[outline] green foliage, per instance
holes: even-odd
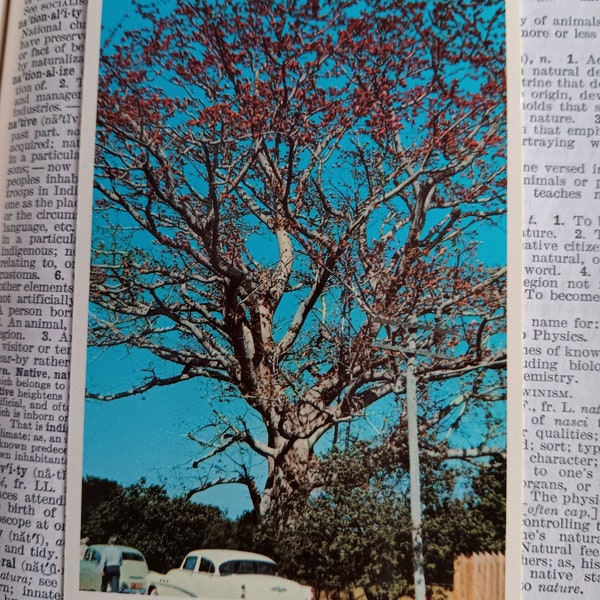
[[[431,581],[442,584],[452,583],[454,557],[460,554],[469,554],[477,552],[504,552],[506,504],[505,499],[506,475],[506,466],[504,462],[480,464],[470,475],[470,490],[466,488],[465,481],[469,473],[446,470],[430,488],[424,514],[424,536],[426,570]],[[453,491],[458,486],[463,488],[459,498]],[[457,480],[457,475],[463,476]]]
[[[400,591],[406,588],[406,568],[410,563],[410,522],[406,502],[386,475],[385,468],[375,470],[366,447],[357,447],[347,452],[332,452],[324,463],[324,485],[312,494],[307,504],[300,498],[286,507],[286,527],[273,523],[263,524],[260,535],[270,540],[283,572],[309,582],[320,590],[349,590],[355,587],[377,587],[386,591],[386,595],[374,595],[370,597],[385,599],[391,590]]]
[[[310,576],[319,587],[330,589],[346,589],[358,586],[369,586],[377,582],[382,588],[399,583],[398,579],[402,570],[399,565],[407,559],[408,544],[404,543],[410,536],[406,509],[383,484],[377,482],[370,488],[357,488],[351,491],[335,490],[325,492],[309,501],[308,508],[297,516],[293,533],[300,536],[294,554],[299,550],[299,554],[286,562],[302,564],[305,570],[304,577]]]
[[[224,517],[219,508],[194,503],[182,497],[170,498],[162,487],[154,485],[147,486],[144,481],[128,487],[122,487],[113,482],[95,478],[87,478],[83,480],[82,534],[89,536],[91,543],[105,543],[110,535],[116,535],[120,543],[138,548],[144,554],[151,569],[162,572],[179,565],[184,556],[191,550],[203,547],[232,547],[232,540],[235,529],[233,523]]]
[[[109,535],[116,534],[121,543],[137,547],[145,554],[151,569],[163,572],[178,565],[188,551],[204,547],[226,547],[258,551],[276,559],[283,575],[328,591],[349,591],[360,586],[369,600],[394,600],[409,590],[412,579],[412,564],[409,496],[406,490],[406,473],[400,456],[393,452],[384,453],[365,444],[357,443],[344,451],[334,450],[324,458],[322,484],[307,501],[301,493],[290,498],[280,513],[280,522],[267,521],[258,525],[250,512],[234,522],[225,518],[218,508],[193,503],[185,498],[169,498],[162,487],[140,482],[127,488],[103,479],[87,478],[83,483],[82,534],[90,536],[92,543],[105,542]],[[502,463],[485,463],[468,468],[454,464],[443,468],[433,460],[424,460],[423,479],[425,570],[428,582],[447,585],[452,583],[454,556],[463,553],[504,551],[506,465]]]
[[[413,577],[411,543],[410,499],[406,483],[407,474],[402,464],[403,458],[394,452],[384,453],[367,445],[358,444],[348,450],[331,452],[323,464],[324,479],[322,487],[306,503],[300,498],[286,506],[282,523],[263,524],[258,537],[264,551],[276,557],[284,573],[308,582],[321,590],[348,590],[361,586],[369,600],[392,600],[407,592]],[[458,463],[443,467],[436,461],[424,459],[422,474],[424,511],[423,532],[427,582],[448,585],[452,583],[454,557],[462,553],[503,551],[505,530],[505,487],[506,469],[504,463],[487,463],[466,468]]]
[[[90,477],[83,480],[82,491],[82,524],[88,523],[95,509],[99,506],[113,498],[122,491],[122,487],[117,482],[94,477]],[[86,526],[82,526],[82,534],[89,535]]]

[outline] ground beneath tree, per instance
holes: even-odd
[[[433,586],[433,590],[432,594],[427,596],[427,600],[453,600],[453,592],[438,586]],[[347,600],[367,600],[367,597],[361,588],[358,588],[353,591],[352,597]],[[344,600],[348,597],[343,594],[336,596],[332,596],[322,593],[320,599],[321,600]],[[414,596],[405,595],[398,598],[397,600],[414,600]]]

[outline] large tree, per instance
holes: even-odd
[[[480,240],[499,243],[505,210],[503,2],[466,0],[458,3],[393,0],[339,1],[185,0],[169,11],[140,7],[145,27],[108,39],[101,55],[95,189],[95,226],[91,278],[90,346],[122,346],[144,350],[160,362],[125,390],[90,389],[88,396],[109,401],[195,378],[210,378],[246,407],[238,420],[229,409],[220,412],[210,435],[189,435],[200,445],[197,466],[242,447],[264,458],[267,474],[259,488],[247,463],[236,458],[229,475],[203,481],[191,494],[221,482],[245,483],[258,516],[268,514],[293,491],[305,494],[319,484],[319,462],[314,445],[344,424],[366,418],[394,394],[401,408],[390,442],[402,449],[407,343],[417,345],[416,374],[423,393],[420,429],[430,433],[431,451],[451,452],[452,443],[435,448],[443,433],[458,429],[473,407],[490,416],[489,404],[503,398],[505,273],[502,250],[497,257]],[[246,418],[248,409],[262,422],[257,434]],[[485,453],[486,431],[475,442],[479,449],[470,454]],[[450,381],[441,393],[434,386]]]

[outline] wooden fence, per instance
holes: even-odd
[[[503,554],[480,553],[468,556],[460,555],[454,560],[454,585],[453,600],[505,600],[505,558]]]

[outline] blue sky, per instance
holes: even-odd
[[[143,478],[149,483],[164,484],[168,492],[175,495],[183,495],[194,483],[193,476],[196,472],[189,468],[193,459],[197,458],[196,445],[187,438],[187,433],[194,431],[200,426],[199,419],[203,412],[198,410],[198,403],[211,395],[210,384],[197,381],[152,391],[142,397],[138,396],[108,403],[94,400],[86,400],[84,436],[84,474],[115,480],[124,485],[134,484]],[[218,505],[234,517],[250,508],[247,495],[240,485],[206,491],[196,499],[202,503]],[[93,359],[96,349],[90,349],[90,369],[104,373],[110,372],[112,381],[127,379],[124,372],[145,366],[143,359],[137,364],[128,357],[119,357],[120,350],[111,350]],[[89,380],[92,386],[96,378],[92,373]]]
[[[213,409],[234,412],[247,409],[246,404],[235,398],[222,398],[218,389],[210,381],[194,380],[174,386],[159,388],[149,392],[142,397],[134,397],[108,402],[87,400],[85,412],[83,474],[115,480],[124,485],[134,484],[143,478],[149,483],[164,484],[170,494],[183,494],[194,485],[194,476],[198,473],[188,467],[198,456],[198,447],[186,436],[211,420]],[[114,388],[130,386],[138,373],[148,366],[148,355],[141,351],[126,352],[122,349],[104,349],[90,348],[88,354],[88,381],[90,389],[100,389],[108,383]],[[246,491],[240,486],[225,486],[201,493],[196,498],[199,502],[218,505],[233,518],[251,508]],[[114,2],[105,2],[104,31],[110,34],[117,26],[124,29],[135,28],[138,21],[126,1]],[[505,231],[487,229],[479,244],[479,255],[482,261],[497,264],[506,261]],[[257,430],[261,428],[260,420],[250,418]],[[374,421],[369,425],[376,429],[382,424]],[[262,472],[257,462],[257,473]]]
[[[214,395],[210,382],[194,381],[152,391],[146,394],[108,403],[95,400],[86,400],[84,430],[83,475],[112,479],[123,485],[135,484],[143,478],[149,483],[162,484],[172,495],[183,495],[194,483],[194,471],[190,469],[191,462],[197,457],[196,446],[186,435],[203,425],[199,421],[198,401]],[[93,388],[95,382],[105,380],[108,373],[111,384],[129,386],[132,380],[129,375],[147,368],[147,356],[141,352],[127,354],[123,349],[100,350],[88,348],[88,385]],[[123,31],[136,28],[141,22],[128,0],[104,0],[102,21],[102,41],[117,31],[116,39]],[[217,505],[233,518],[252,508],[243,487],[233,485],[204,492],[196,499],[205,504]],[[204,411],[208,421],[212,413]],[[169,6],[173,2],[164,2],[163,7]]]

